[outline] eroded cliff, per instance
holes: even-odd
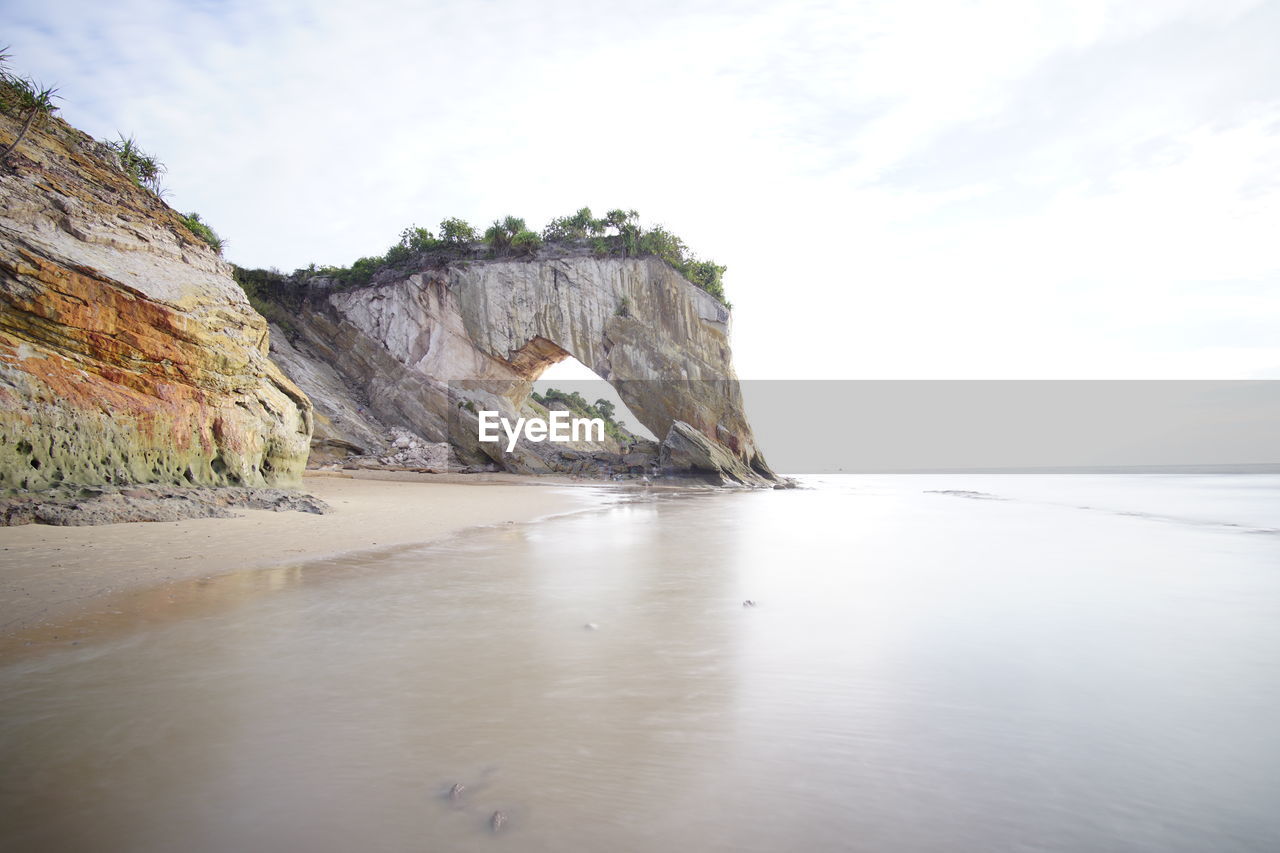
[[[288,318],[285,332],[276,336],[275,358],[317,402],[320,442],[356,447],[376,444],[388,426],[407,428],[431,441],[448,442],[464,464],[490,461],[516,472],[585,471],[581,453],[546,443],[523,442],[512,451],[476,440],[475,407],[496,408],[512,416],[527,410],[532,381],[548,366],[571,355],[611,384],[634,415],[654,434],[680,443],[677,454],[640,446],[614,460],[595,454],[596,469],[697,475],[718,482],[760,485],[777,480],[761,455],[744,412],[729,345],[729,311],[657,258],[599,257],[552,246],[523,259],[420,260],[380,272],[369,286],[345,290],[323,276],[279,287],[271,295]]]
[[[756,446],[732,368],[728,308],[657,257],[618,257],[570,240],[522,256],[494,258],[479,244],[460,244],[444,254],[423,252],[381,269],[366,286],[346,287],[333,278],[279,279],[257,306],[282,325],[269,351],[269,327],[231,276],[231,269],[176,213],[122,170],[115,151],[53,118],[27,133],[0,170],[0,489],[36,490],[71,484],[289,485],[295,483],[311,451],[319,460],[357,456],[403,467],[497,467],[522,474],[559,472],[595,476],[690,475],[712,482],[760,485],[777,481]],[[493,408],[511,419],[548,412],[529,397],[533,382],[548,365],[572,356],[595,371],[660,442],[644,442],[613,425],[605,440],[567,444],[521,440],[515,447],[478,441],[476,411]],[[21,132],[14,117],[0,115],[0,145],[7,147]]]
[[[188,483],[212,485],[286,485],[295,483],[305,465],[311,431],[311,405],[304,395],[268,358],[268,328],[231,277],[231,268],[185,227],[177,214],[121,171],[111,152],[90,137],[55,119],[30,132],[0,168],[0,488],[38,489],[65,483]],[[10,117],[0,115],[0,145],[13,141],[21,125]]]

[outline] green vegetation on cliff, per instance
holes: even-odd
[[[691,253],[682,239],[659,225],[646,229],[639,224],[639,214],[634,210],[611,209],[603,218],[594,218],[590,209],[584,207],[572,216],[553,219],[543,231],[543,239],[550,243],[589,240],[593,250],[602,255],[620,255],[624,257],[658,257],[680,272],[687,280],[706,291],[727,306],[723,285],[723,276],[727,268],[708,260],[701,260]]]
[[[121,133],[116,140],[105,142],[106,146],[116,154],[121,167],[137,185],[149,190],[157,196],[162,198],[168,195],[160,180],[167,168],[155,156],[144,151],[139,147],[133,137],[126,137]]]
[[[543,244],[542,237],[527,228],[524,218],[508,216],[501,220],[496,220],[484,234],[483,241],[495,256],[512,254],[525,255],[533,255]]]
[[[59,109],[52,103],[58,97],[56,88],[42,85],[28,77],[21,77],[12,73],[8,65],[10,55],[5,48],[0,50],[0,113],[22,120],[23,124],[14,141],[0,153],[0,161],[6,160],[32,128]]]
[[[693,284],[710,294],[727,307],[732,307],[725,297],[723,277],[727,267],[695,256],[681,238],[661,226],[643,227],[635,210],[610,210],[603,218],[595,218],[590,209],[584,207],[572,215],[552,219],[540,234],[528,228],[523,218],[510,216],[497,220],[481,235],[466,221],[456,218],[444,219],[435,233],[415,225],[405,229],[397,242],[381,255],[360,258],[348,267],[319,267],[315,265],[295,271],[294,276],[299,279],[320,274],[335,279],[348,288],[363,286],[381,269],[398,265],[424,255],[465,260],[484,252],[488,257],[533,256],[542,248],[587,249],[601,257],[655,257],[667,263]]]
[[[219,254],[222,254],[225,242],[207,223],[203,222],[197,213],[192,212],[181,217],[184,225],[195,235],[205,242]]]
[[[346,267],[311,265],[286,276],[271,270],[269,274],[300,283],[313,276],[325,276],[337,280],[342,287],[359,287],[369,283],[377,272],[429,255],[442,260],[468,260],[486,252],[488,257],[533,257],[545,248],[588,251],[603,257],[657,257],[678,271],[683,277],[731,309],[724,292],[723,277],[727,267],[693,255],[682,239],[661,226],[643,227],[635,210],[612,209],[599,219],[585,206],[572,215],[553,218],[540,233],[529,228],[524,219],[512,215],[496,221],[482,234],[463,219],[452,217],[442,220],[436,233],[414,225],[401,232],[400,239],[381,255],[362,257]],[[0,112],[24,121],[17,138],[0,153],[1,161],[17,148],[29,130],[57,110],[53,103],[57,90],[9,72],[7,49],[0,49]],[[137,184],[163,200],[168,194],[161,181],[167,168],[156,156],[143,150],[132,136],[119,135],[117,139],[99,143],[114,154],[119,167]],[[187,230],[221,255],[226,241],[194,212],[178,216]],[[263,270],[250,271],[237,268],[237,278],[261,313],[265,297],[254,291],[256,278],[269,273]]]
[[[551,387],[544,396],[534,391],[529,398],[544,408],[549,408],[551,403],[559,403],[580,417],[601,419],[605,425],[605,432],[620,443],[627,444],[635,441],[635,437],[625,429],[625,423],[614,421],[615,405],[606,399],[597,399],[594,404],[590,403],[578,392],[567,393]]]
[[[294,304],[297,291],[296,277],[287,275],[276,270],[248,269],[233,265],[233,277],[245,293],[251,306],[261,315],[269,321],[291,331],[295,329],[294,315],[286,306]]]
[[[32,129],[37,127],[59,109],[52,103],[57,97],[57,89],[39,84],[29,77],[18,76],[10,70],[8,48],[0,48],[0,113],[22,121],[22,125],[14,141],[0,151],[0,161],[6,160],[17,148]],[[98,143],[103,150],[113,152],[117,165],[136,185],[149,191],[159,199],[165,199],[169,194],[161,182],[166,166],[154,155],[143,150],[133,137],[119,134],[117,139]],[[226,243],[196,212],[178,216],[184,226],[193,234],[221,255]]]

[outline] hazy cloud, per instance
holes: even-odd
[[[756,377],[1256,377],[1280,374],[1280,261],[1272,248],[1280,221],[1280,64],[1274,47],[1280,16],[1277,2],[851,2],[598,4],[582,2],[308,3],[283,0],[180,3],[8,2],[4,35],[19,69],[61,85],[65,117],[99,137],[130,132],[168,164],[173,205],[200,213],[230,239],[229,256],[241,264],[286,268],[382,252],[404,226],[458,214],[479,223],[512,212],[535,222],[585,205],[633,207],[684,234],[696,249],[728,265],[740,373]]]

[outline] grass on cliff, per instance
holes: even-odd
[[[106,147],[114,152],[123,171],[139,186],[150,191],[158,197],[163,198],[167,193],[161,182],[161,178],[167,170],[157,157],[142,150],[137,144],[134,138],[119,134],[118,139],[105,142]]]
[[[636,211],[616,209],[597,219],[588,208],[584,207],[571,216],[555,218],[539,233],[529,229],[523,218],[509,216],[495,221],[482,235],[466,221],[456,218],[443,219],[437,233],[415,225],[403,230],[400,239],[381,255],[360,258],[348,267],[312,266],[295,271],[294,276],[300,280],[313,276],[324,276],[337,280],[342,287],[358,287],[369,283],[377,272],[425,255],[446,258],[491,257],[531,257],[544,246],[558,246],[589,250],[594,254],[605,257],[656,257],[669,264],[689,281],[710,294],[728,308],[733,307],[725,297],[723,278],[727,268],[693,254],[681,238],[661,226],[643,227]]]
[[[225,245],[225,241],[206,223],[201,220],[199,214],[193,212],[180,217],[182,222],[189,230],[212,248],[217,254],[221,255]]]
[[[293,303],[293,294],[296,286],[294,278],[276,270],[248,269],[233,265],[233,277],[245,293],[251,306],[268,321],[296,334],[297,328],[294,319],[294,314],[287,306]]]

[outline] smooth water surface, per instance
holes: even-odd
[[[931,851],[1268,851],[1280,849],[1280,531],[1280,477],[968,476],[810,477],[806,490],[687,496],[615,505],[599,512],[469,535],[445,545],[266,573],[272,593],[225,599],[190,616],[0,666],[0,849],[49,851],[774,850]],[[494,810],[507,816],[501,833],[487,828]]]

